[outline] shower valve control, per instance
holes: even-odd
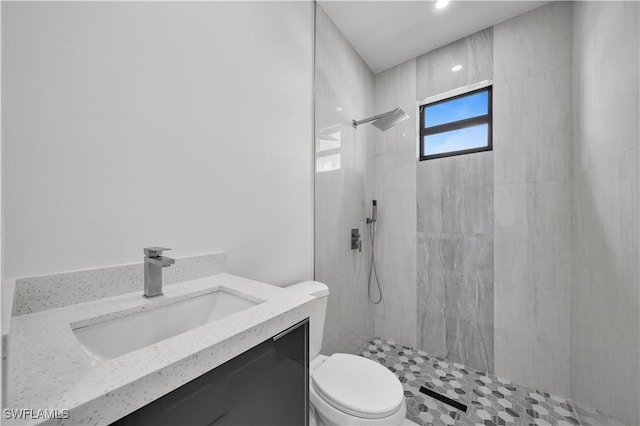
[[[357,249],[360,253],[361,252],[362,246],[362,242],[360,238],[360,236],[359,229],[355,228],[351,230],[351,249],[353,250]]]

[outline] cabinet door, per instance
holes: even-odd
[[[146,425],[215,426],[295,426],[308,425],[309,402],[308,397],[309,364],[308,355],[308,323],[307,319],[201,376],[112,424],[119,426],[141,426]]]

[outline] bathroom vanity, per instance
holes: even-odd
[[[15,317],[11,324],[6,404],[7,409],[33,409],[68,410],[68,417],[47,422],[42,419],[15,421],[8,420],[5,424],[91,424],[144,425],[178,424],[203,425],[308,425],[308,321],[315,304],[314,298],[278,287],[223,273],[164,287],[164,296],[146,300],[141,291]]]
[[[308,425],[308,397],[307,393],[309,373],[308,352],[308,318],[216,368],[115,422],[113,426],[152,426],[188,424],[192,426],[201,425],[231,426],[246,425],[279,426],[299,426]]]

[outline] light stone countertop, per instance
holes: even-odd
[[[278,287],[228,274],[220,274],[164,287],[164,295],[153,299],[144,299],[142,291],[12,318],[10,337],[8,383],[6,409],[70,409],[70,416],[67,420],[40,421],[19,421],[3,418],[2,424],[65,424],[98,425],[109,424],[205,373],[310,316],[315,302],[313,298]],[[77,342],[71,327],[116,317],[151,308],[212,291],[220,289],[264,302],[245,310],[114,359],[92,366],[92,359]]]

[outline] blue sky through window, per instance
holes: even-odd
[[[425,127],[429,128],[435,126],[474,117],[488,114],[488,91],[483,91],[475,94],[458,98],[443,102],[424,108],[425,120]]]
[[[487,146],[488,130],[488,124],[483,124],[479,125],[430,135],[424,137],[424,155],[431,155],[483,147]]]

